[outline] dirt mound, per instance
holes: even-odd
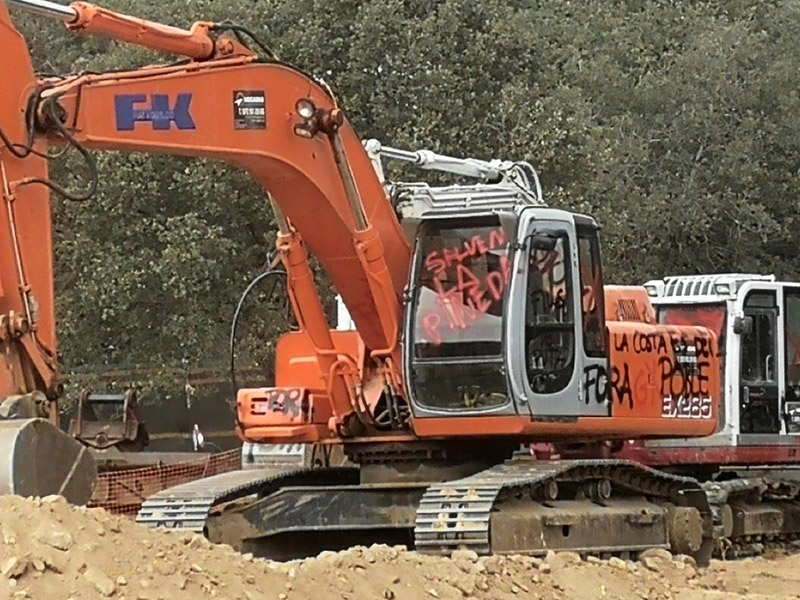
[[[311,560],[282,564],[240,555],[227,546],[213,546],[200,536],[150,530],[99,509],[75,508],[56,497],[33,500],[0,496],[0,532],[4,544],[0,548],[0,598],[27,598],[50,600],[113,598],[132,600],[232,599],[317,600],[491,599],[532,598],[575,600],[601,598],[690,600],[704,598],[800,598],[800,555],[713,564],[709,570],[697,570],[689,557],[672,557],[664,551],[648,551],[639,562],[586,560],[572,553],[551,554],[543,560],[527,557],[478,557],[470,551],[457,551],[452,558],[431,557],[388,546],[359,547],[340,553],[324,553]]]

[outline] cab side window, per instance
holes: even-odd
[[[785,298],[785,315],[784,334],[786,369],[786,390],[788,399],[794,401],[800,401],[800,291],[788,291]]]
[[[775,292],[756,291],[749,293],[745,300],[744,315],[750,324],[742,335],[741,346],[740,431],[747,434],[776,433],[780,431],[779,404],[779,395],[777,373],[777,308]]]
[[[535,393],[553,393],[563,390],[571,379],[574,363],[575,344],[574,337],[573,290],[570,265],[571,259],[568,234],[563,231],[534,233],[529,247],[525,339],[527,374],[530,386]]]
[[[744,335],[742,342],[742,380],[750,382],[776,382],[775,355],[776,344],[775,327],[775,302],[774,297],[760,294],[751,294],[746,301],[745,313],[753,319],[752,329]]]
[[[584,232],[578,230],[578,245],[582,311],[584,340],[584,349],[587,356],[594,357],[602,357],[606,356],[603,285],[599,242],[595,230]]]

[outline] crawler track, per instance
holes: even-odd
[[[718,482],[703,483],[703,488],[709,499],[714,517],[714,555],[720,558],[734,558],[758,555],[769,549],[786,549],[797,550],[800,545],[800,480],[788,479],[776,475]]]
[[[705,494],[696,480],[649,469],[627,461],[590,460],[542,462],[522,459],[509,461],[465,478],[431,486],[424,495],[417,512],[415,543],[418,550],[429,553],[447,554],[458,548],[470,548],[481,554],[517,552],[545,552],[550,549],[598,553],[635,552],[650,547],[664,547],[691,554],[702,564],[709,562],[712,545],[712,513]]]
[[[247,519],[249,539],[266,539],[274,535],[334,535],[350,527],[375,532],[387,527],[407,532],[419,552],[446,555],[458,548],[470,548],[481,554],[544,553],[550,550],[567,550],[596,555],[633,554],[654,546],[694,556],[699,564],[707,564],[713,554],[724,559],[755,555],[772,548],[795,549],[800,545],[800,481],[782,478],[781,474],[704,483],[623,460],[582,460],[540,461],[524,458],[512,459],[469,476],[441,483],[385,482],[377,485],[360,483],[357,468],[315,468],[285,464],[222,474],[162,491],[145,502],[136,520],[144,524],[205,533],[210,516],[238,513]],[[286,505],[292,497],[311,503],[305,508]],[[275,514],[272,505],[289,507]]]
[[[256,494],[266,495],[286,486],[309,485],[331,480],[337,481],[344,475],[352,473],[355,469],[339,468],[318,469],[309,467],[289,468],[285,466],[280,467],[233,471],[179,485],[159,492],[146,500],[143,504],[136,518],[137,522],[153,527],[163,527],[203,533],[209,514],[214,506]]]

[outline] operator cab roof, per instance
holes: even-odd
[[[688,304],[711,303],[736,299],[738,291],[745,283],[753,282],[772,283],[776,281],[775,275],[766,275],[733,273],[725,274],[671,276],[646,282],[644,286],[653,304],[676,304],[683,303]]]

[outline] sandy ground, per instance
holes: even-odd
[[[672,557],[664,551],[650,551],[639,562],[583,560],[573,553],[552,554],[542,560],[528,557],[479,557],[463,550],[448,558],[423,556],[399,547],[375,546],[322,555],[303,562],[279,563],[242,556],[227,546],[213,546],[200,536],[150,530],[97,509],[75,508],[58,498],[33,499],[0,496],[0,529],[3,543],[0,549],[0,598],[29,598],[51,600],[111,598],[133,600],[231,599],[318,600],[409,600],[474,598],[488,600],[537,598],[573,600],[603,598],[616,599],[657,599],[800,598],[800,555],[777,556],[732,562],[714,562],[709,569],[697,569],[688,557]]]

